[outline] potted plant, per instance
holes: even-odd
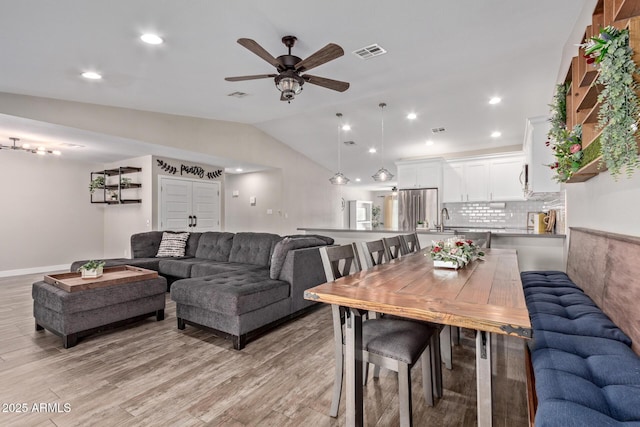
[[[84,278],[97,278],[103,275],[103,268],[105,264],[105,261],[90,260],[78,268],[78,271],[81,272],[81,276],[84,280]]]
[[[132,180],[129,178],[125,177],[121,177],[120,182],[120,186],[123,188],[128,188],[131,186]]]
[[[89,189],[91,194],[93,194],[96,189],[103,189],[105,185],[105,177],[102,175],[98,175],[100,176],[95,177],[90,183]]]

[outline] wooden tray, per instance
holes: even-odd
[[[159,274],[155,271],[127,265],[121,266],[104,268],[102,277],[96,278],[83,279],[80,272],[75,272],[47,275],[44,276],[44,281],[67,292],[75,292],[79,291],[120,285],[128,283],[156,278]]]

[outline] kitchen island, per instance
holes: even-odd
[[[517,249],[519,267],[520,271],[541,270],[554,270],[565,271],[565,245],[566,235],[559,233],[534,233],[532,229],[506,228],[455,227],[451,226],[442,231],[417,228],[417,232],[421,247],[430,246],[432,241],[447,239],[453,237],[457,231],[461,235],[466,231],[470,232],[489,231],[493,234],[491,248],[512,249]],[[369,230],[359,230],[344,228],[301,227],[297,229],[308,234],[322,234],[333,238],[338,245],[347,244],[352,242],[371,241],[400,234],[407,234],[414,231],[394,228],[376,228]]]

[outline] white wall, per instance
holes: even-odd
[[[567,222],[567,227],[583,227],[629,235],[640,236],[640,169],[630,179],[625,176],[620,176],[616,182],[608,171],[582,183],[566,184]]]
[[[230,232],[249,231],[256,231],[269,232],[277,234],[286,234],[285,228],[288,212],[284,212],[282,195],[283,191],[282,170],[277,169],[253,173],[239,174],[226,174],[225,209],[225,230]],[[255,206],[250,204],[250,197],[255,197]],[[267,214],[267,210],[271,210],[271,214]],[[237,196],[232,193],[237,192]]]
[[[143,202],[132,204],[124,204],[104,205],[104,251],[103,258],[127,258],[131,257],[130,248],[130,236],[135,233],[152,230],[153,206],[156,200],[153,193],[151,155],[103,165],[105,170],[125,166],[138,167],[142,168],[141,172],[123,175],[123,177],[131,178],[133,182],[142,183],[142,188],[122,190],[124,198],[140,198]]]
[[[103,169],[100,165],[65,160],[63,156],[41,156],[24,152],[15,152],[0,149],[0,237],[0,277],[35,272],[49,271],[67,267],[75,260],[91,258],[101,258],[103,254],[103,205],[91,204],[88,188],[91,171]]]

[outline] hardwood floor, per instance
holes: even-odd
[[[322,307],[251,342],[241,351],[233,351],[231,342],[190,326],[181,332],[176,328],[175,307],[167,295],[166,319],[157,323],[153,317],[135,324],[84,338],[75,347],[65,350],[60,338],[47,331],[35,332],[32,312],[31,283],[42,279],[42,274],[0,279],[0,425],[7,426],[174,425],[179,426],[344,426],[344,395],[338,419],[328,417],[333,379],[333,351],[330,307]],[[421,391],[421,376],[417,366],[412,375],[414,425],[419,426],[476,426],[475,350],[473,338],[463,335],[462,345],[454,347],[453,371],[444,370],[444,397],[433,407],[426,407]],[[499,336],[494,341],[494,427],[527,426],[524,359],[521,339]],[[383,370],[379,380],[370,380],[365,391],[365,422],[367,426],[398,426],[398,404],[397,379],[393,372]],[[12,404],[26,404],[26,413],[6,413],[16,408]],[[50,405],[41,409],[40,403]]]

